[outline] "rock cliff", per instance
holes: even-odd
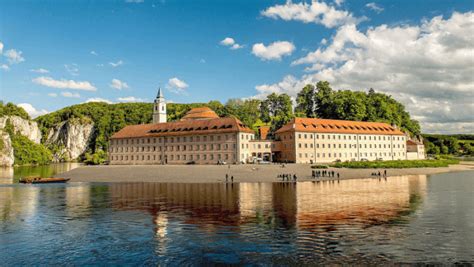
[[[5,132],[2,130],[0,130],[0,167],[8,167],[13,165],[14,161],[14,153],[9,134]]]
[[[10,120],[10,122],[13,126],[15,132],[17,132],[31,140],[33,142],[37,144],[41,143],[41,132],[39,128],[37,123],[33,121],[27,120],[17,116],[6,116],[0,118],[0,129],[4,129],[8,120]]]
[[[49,131],[45,144],[49,147],[54,147],[58,148],[53,150],[55,161],[66,160],[75,160],[86,151],[89,146],[89,143],[93,137],[94,131],[94,123],[80,123],[73,120],[69,120],[60,123],[51,129]]]

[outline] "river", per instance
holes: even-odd
[[[284,265],[324,263],[374,264],[393,263],[453,263],[474,262],[474,172],[445,173],[445,174],[390,177],[386,179],[358,179],[333,182],[208,184],[112,183],[78,183],[39,185],[1,184],[0,192],[0,265],[14,266],[23,265],[202,265],[215,264]],[[2,181],[13,181],[18,177],[14,174]]]

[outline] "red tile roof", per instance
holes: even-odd
[[[145,137],[166,136],[173,136],[205,134],[226,133],[235,133],[239,132],[254,133],[251,129],[247,127],[238,119],[228,117],[230,118],[221,118],[197,120],[187,120],[172,122],[153,124],[133,125],[125,127],[111,137],[112,139]]]
[[[193,120],[210,119],[219,118],[219,117],[213,110],[208,107],[197,107],[199,108],[194,108],[187,112],[187,114],[180,120]]]
[[[407,140],[406,143],[408,145],[423,145],[423,143],[413,140]]]
[[[290,131],[304,132],[327,133],[363,134],[393,135],[404,135],[404,133],[398,129],[397,129],[386,123],[376,122],[363,122],[357,121],[335,120],[328,119],[306,118],[295,118],[275,132],[280,133]]]

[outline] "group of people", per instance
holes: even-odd
[[[313,179],[323,177],[328,177],[333,178],[337,176],[337,179],[341,178],[339,173],[332,170],[333,171],[323,170],[313,170],[312,173],[312,177]]]
[[[371,176],[382,177],[382,175],[381,171],[378,171],[378,174],[377,172],[373,172],[372,171]],[[387,170],[384,170],[383,174],[383,178],[384,176],[386,179],[387,175]]]
[[[276,177],[282,179],[282,181],[290,181],[292,180],[296,182],[297,181],[297,177],[296,174],[290,175],[292,174],[280,174]]]

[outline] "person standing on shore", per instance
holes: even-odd
[[[384,177],[387,177],[387,170],[385,168],[384,173]]]
[[[226,179],[226,183],[228,183],[228,174],[226,174],[226,178],[224,179]]]
[[[231,177],[231,183],[235,182],[234,181],[234,177],[232,175]]]

